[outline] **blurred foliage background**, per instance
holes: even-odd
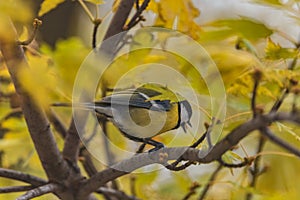
[[[247,1],[221,0],[152,0],[144,14],[146,20],[142,25],[175,29],[189,36],[202,45],[216,64],[222,76],[227,94],[227,112],[222,137],[235,127],[251,117],[250,102],[253,82],[251,76],[254,69],[260,69],[264,75],[258,90],[258,103],[266,110],[270,108],[291,79],[300,81],[300,67],[296,61],[299,57],[300,17],[300,0],[251,0]],[[77,1],[57,1],[45,0],[33,1],[9,0],[0,2],[0,38],[11,37],[6,31],[3,19],[9,15],[16,27],[22,41],[29,37],[32,31],[32,21],[36,16],[43,21],[43,25],[39,28],[36,41],[24,48],[30,67],[21,72],[22,83],[38,102],[46,107],[53,102],[71,102],[74,79],[81,64],[92,49],[91,45],[93,25],[83,9]],[[239,199],[249,191],[254,193],[254,199],[299,199],[300,164],[299,159],[283,152],[273,144],[267,143],[262,158],[266,171],[260,176],[257,189],[249,188],[249,176],[247,168],[237,169],[223,169],[214,182],[207,199]],[[14,169],[45,177],[31,141],[24,120],[20,111],[20,104],[4,62],[0,58],[0,167]],[[120,178],[120,187],[127,192],[131,190],[129,182],[134,179],[138,197],[145,199],[181,199],[195,181],[201,185],[195,192],[200,193],[209,178],[210,173],[216,167],[214,163],[201,166],[193,166],[182,172],[172,172],[165,170],[134,174]],[[134,59],[128,62],[120,59],[113,63],[112,71],[108,72],[103,83],[108,89],[116,84],[115,78],[130,70],[132,66],[156,61],[174,67],[191,80],[198,80],[193,86],[198,94],[208,94],[207,87],[190,64],[174,55],[161,54],[161,51],[135,51],[131,55]],[[259,134],[254,133],[241,142],[239,148],[226,154],[226,159],[231,162],[238,161],[248,155],[253,155]],[[84,2],[93,14],[101,18],[109,20],[111,11],[118,5],[118,1],[89,0]],[[271,127],[278,135],[296,146],[300,147],[299,128],[291,124],[276,123]],[[111,140],[126,149],[128,141],[119,137],[118,131],[110,124]],[[70,120],[71,110],[67,108],[54,109],[67,126]],[[132,39],[141,42],[163,42],[163,38],[159,41],[152,41],[149,35],[137,32]],[[289,94],[281,110],[289,110],[294,97]],[[0,186],[16,185],[16,181],[0,178]],[[2,199],[14,199],[18,194],[0,194]],[[56,133],[57,144],[62,148],[63,140],[60,135]],[[168,141],[173,135],[168,135],[157,138],[162,141]],[[37,199],[55,199],[51,194]],[[104,35],[106,26],[99,30],[98,35]],[[92,122],[86,130],[93,132],[94,126]],[[95,160],[99,170],[105,167]]]

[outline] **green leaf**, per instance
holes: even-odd
[[[256,40],[270,36],[273,32],[274,31],[270,29],[260,22],[258,22],[252,19],[244,18],[240,18],[242,19],[235,19],[221,20],[210,23],[209,25],[213,27],[220,28],[221,33],[217,33],[220,35],[225,32],[227,36],[234,35],[235,35],[239,36],[243,38],[247,38],[249,40]],[[212,33],[217,34],[215,31]]]
[[[52,10],[56,8],[59,4],[63,3],[66,0],[44,0],[38,13],[39,18],[40,17]]]
[[[283,48],[278,44],[274,43],[270,38],[268,38],[266,48],[265,47],[266,58],[269,59],[273,60],[284,59],[294,58],[298,56],[299,56],[299,50],[292,48]]]

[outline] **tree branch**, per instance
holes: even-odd
[[[6,63],[7,67],[12,79],[16,90],[20,97],[22,104],[22,108],[27,125],[36,150],[38,154],[43,167],[49,179],[58,181],[64,179],[68,173],[68,169],[66,163],[63,159],[59,151],[52,133],[50,127],[49,123],[43,110],[23,88],[20,83],[20,79],[19,72],[22,67],[28,67],[28,64],[25,58],[23,50],[17,43],[17,34],[13,25],[9,18],[6,22],[7,33],[12,37],[8,40],[0,37],[0,46],[3,57]],[[61,173],[56,173],[59,171]]]
[[[205,186],[205,187],[202,192],[199,198],[197,199],[202,200],[205,198],[205,197],[208,191],[212,185],[213,182],[216,178],[218,174],[222,168],[223,167],[222,164],[218,164],[220,165],[215,169],[210,178],[208,182]]]
[[[254,162],[253,168],[251,168],[249,169],[250,173],[252,176],[252,181],[251,179],[250,185],[251,187],[255,187],[256,183],[258,178],[261,173],[261,165],[260,167],[261,156],[257,156]],[[259,141],[259,143],[257,149],[256,154],[259,154],[263,149],[266,142],[266,138],[262,135],[261,134]],[[246,200],[251,200],[252,198],[252,193],[250,192],[246,194]],[[263,134],[261,131],[260,132]]]
[[[31,185],[38,186],[46,183],[47,181],[45,180],[32,175],[28,174],[13,170],[9,169],[0,168],[0,177],[2,177],[16,180],[31,184]]]
[[[299,157],[300,157],[300,149],[296,149],[298,148],[292,146],[288,143],[284,141],[280,138],[275,135],[269,128],[265,127],[264,126],[261,130],[261,133],[269,139],[274,143],[283,148]]]
[[[17,198],[17,200],[27,200],[31,199],[35,197],[41,196],[48,193],[56,193],[54,192],[60,189],[60,185],[52,183],[50,183],[30,190],[23,195]]]
[[[124,34],[119,34],[125,30],[122,28],[124,27],[135,1],[136,0],[121,0],[118,7],[116,12],[111,22],[104,38],[104,41],[113,36],[118,34],[117,38],[115,38],[114,42],[110,43],[110,45],[101,45],[100,50],[106,53],[109,57],[109,58],[113,58],[114,56],[119,43],[122,39],[124,35]]]
[[[114,16],[111,22],[104,38],[104,40],[108,39],[108,38],[124,31],[123,28],[130,13],[134,5],[135,1],[136,0],[121,0]]]
[[[20,192],[27,191],[32,189],[36,187],[35,186],[27,185],[25,186],[14,186],[4,187],[0,188],[0,193],[5,193]]]
[[[270,125],[270,123],[277,121],[288,121],[293,122],[300,125],[300,113],[271,113],[264,115],[259,115],[256,117],[232,130],[229,134],[213,147],[209,152],[204,152],[206,151],[187,147],[182,147],[164,148],[159,150],[155,152],[147,153],[143,153],[137,154],[130,158],[122,161],[116,164],[109,168],[97,173],[84,183],[80,189],[79,194],[80,197],[84,197],[94,191],[95,191],[106,183],[119,177],[127,174],[141,167],[157,163],[166,165],[168,160],[176,160],[181,156],[183,160],[186,160],[191,162],[208,163],[220,159],[223,154],[237,144],[246,136],[251,132]],[[165,161],[161,159],[161,154],[168,155],[164,157]],[[296,151],[291,152],[294,153],[300,157]]]

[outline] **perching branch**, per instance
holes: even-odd
[[[272,122],[281,121],[287,121],[295,123],[300,125],[300,113],[272,113],[264,115],[259,115],[256,117],[232,130],[228,135],[219,142],[208,152],[192,148],[184,147],[164,148],[155,152],[137,154],[130,158],[122,161],[114,165],[109,168],[97,173],[84,183],[78,195],[83,197],[96,190],[103,185],[108,182],[133,171],[144,166],[156,163],[166,165],[168,160],[176,160],[181,156],[183,160],[192,162],[205,163],[209,163],[213,161],[217,161],[227,151],[231,149],[231,147],[236,145],[245,137],[254,130],[258,130],[264,127],[269,126]],[[284,147],[292,153],[300,157],[299,150],[291,149],[287,144],[281,147]],[[165,155],[164,160],[160,159],[162,158],[161,154]]]

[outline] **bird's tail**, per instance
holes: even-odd
[[[96,111],[97,113],[105,115],[109,117],[109,116],[113,116],[112,115],[111,107],[105,104],[98,103],[96,104],[92,102],[84,102],[66,103],[62,103],[58,102],[60,103],[55,103],[51,104],[51,106],[56,107],[71,107],[74,109],[78,109],[90,111]]]

